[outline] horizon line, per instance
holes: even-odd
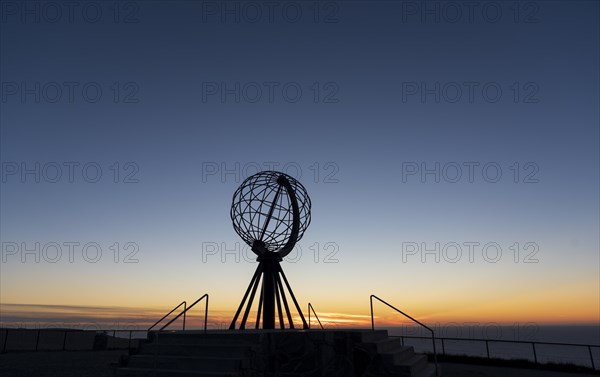
[[[38,323],[48,326],[60,325],[67,326],[88,326],[111,323],[119,325],[140,326],[150,325],[165,314],[164,310],[171,310],[166,306],[121,306],[46,304],[8,303],[0,303],[0,327]],[[537,320],[530,318],[519,320],[510,319],[504,320],[493,318],[471,318],[458,319],[451,319],[431,321],[421,320],[433,326],[519,326],[532,326],[536,325],[551,326],[600,326],[600,322],[593,319],[567,319],[560,321]],[[370,314],[346,313],[335,311],[316,312],[322,322],[336,327],[353,328],[360,328],[371,327]],[[214,324],[228,323],[235,313],[235,309],[209,308],[208,315],[208,321]],[[376,325],[390,327],[413,327],[418,326],[405,319],[391,319],[389,315],[375,315]],[[200,310],[188,316],[188,322],[193,323],[199,318],[204,318],[204,313]],[[37,308],[41,310],[28,311],[22,310],[26,308]],[[256,310],[250,310],[255,319]],[[297,313],[294,317],[300,322],[300,318]],[[308,319],[308,313],[303,316]],[[425,315],[420,318],[429,317]]]

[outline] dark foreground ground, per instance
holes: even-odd
[[[494,366],[487,366],[466,364],[454,363],[441,363],[443,373],[443,377],[585,377],[598,376],[598,374],[571,373],[561,372],[557,372],[545,370],[523,369]]]
[[[128,350],[111,350],[109,351],[51,351],[29,352],[9,352],[4,354],[0,354],[0,377],[112,377],[114,374],[109,364],[116,363],[119,359],[120,355],[126,355]]]
[[[120,356],[128,354],[126,350],[113,350],[109,351],[70,351],[22,352],[11,352],[0,355],[0,376],[5,377],[113,377],[113,372],[110,365],[117,362]],[[569,373],[544,370],[538,370],[476,365],[441,362],[443,377],[573,377],[585,377],[598,376],[598,374]]]

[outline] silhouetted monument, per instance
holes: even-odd
[[[374,298],[430,330],[435,361],[435,338],[432,330],[374,295],[370,296],[371,310],[371,329],[325,329],[316,315],[320,328],[309,328],[280,264],[282,258],[290,253],[297,241],[301,239],[311,220],[311,202],[305,188],[294,178],[276,171],[264,171],[247,178],[235,192],[230,213],[235,231],[253,250],[259,263],[228,330],[207,330],[208,294],[204,294],[188,307],[184,300],[149,329],[147,341],[141,343],[138,350],[120,362],[115,375],[125,377],[143,376],[218,375],[258,377],[269,376],[325,376],[329,377],[370,376],[436,377],[438,371],[437,364],[429,365],[427,355],[415,353],[413,347],[404,345],[404,339],[389,337],[387,330],[376,330],[372,306]],[[182,316],[185,324],[185,313],[206,298],[204,331],[165,331],[166,327]],[[281,329],[295,327],[287,298],[292,300],[302,321],[302,331],[274,331],[277,317]],[[256,294],[260,288],[255,326],[268,331],[244,331]],[[182,305],[185,309],[157,331],[152,329]]]
[[[240,314],[246,305],[239,328],[244,330],[257,289],[261,285],[255,328],[259,328],[262,313],[262,329],[275,329],[275,308],[277,308],[280,329],[285,328],[284,309],[290,328],[294,328],[292,317],[282,282],[282,278],[302,321],[304,330],[309,328],[280,264],[281,259],[291,252],[297,241],[301,239],[310,222],[311,202],[304,186],[291,176],[277,171],[264,171],[248,177],[234,193],[230,214],[235,231],[251,248],[256,255],[259,263],[229,328],[234,330]]]

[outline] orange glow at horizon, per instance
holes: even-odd
[[[92,328],[123,327],[129,326],[141,330],[148,327],[171,309],[167,307],[144,308],[140,307],[96,307],[56,305],[1,304],[1,318],[0,326],[42,327],[51,325],[69,327],[69,325],[87,326]],[[490,324],[503,325],[526,324],[598,324],[598,310],[594,311],[591,304],[586,311],[573,310],[566,312],[559,303],[544,303],[543,298],[530,301],[524,311],[510,312],[514,306],[507,306],[502,302],[474,307],[469,307],[448,311],[433,311],[427,306],[415,307],[412,312],[406,311],[410,315],[431,327],[443,325],[457,325]],[[360,312],[320,310],[316,307],[318,317],[325,328],[371,328],[371,318],[368,309]],[[374,300],[374,319],[376,327],[412,327],[415,323]],[[228,327],[235,313],[233,309],[209,308],[208,321],[211,329],[223,329]],[[195,308],[190,311],[187,318],[188,328],[199,328],[204,324],[204,305],[200,308]],[[256,311],[250,311],[247,328],[253,328],[256,320]],[[301,322],[300,317],[293,311],[293,318],[296,328]],[[312,328],[319,326],[315,317],[311,311]],[[181,325],[181,319],[171,325],[176,328]],[[308,312],[303,309],[305,317],[308,323]],[[512,305],[525,304],[521,300]]]

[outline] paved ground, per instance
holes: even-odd
[[[453,363],[441,363],[443,377],[585,377],[598,376],[598,374],[590,374],[574,373],[556,372],[544,370],[524,369],[511,368],[505,367],[487,366]]]
[[[0,354],[0,376],[5,377],[113,377],[113,372],[109,364],[117,362],[120,355],[126,354],[128,351],[119,350],[115,351],[76,351],[54,352],[50,351],[44,352],[19,352]],[[598,376],[598,374],[590,374],[555,372],[540,370],[536,370],[452,363],[441,363],[443,373],[443,377],[585,377]]]
[[[0,376],[5,377],[112,377],[114,374],[110,366],[111,363],[115,363],[119,360],[119,356],[128,352],[120,350],[112,351],[54,351],[32,352],[9,352],[4,354],[0,354]]]

